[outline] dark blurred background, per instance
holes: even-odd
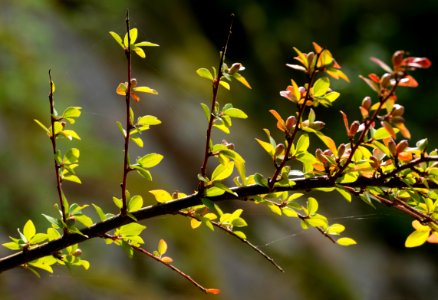
[[[351,120],[359,117],[358,107],[363,97],[372,93],[357,75],[380,71],[369,59],[372,55],[389,62],[393,51],[403,49],[415,56],[426,56],[436,63],[438,50],[437,27],[438,1],[428,0],[411,2],[390,0],[227,1],[165,0],[156,1],[76,0],[0,0],[0,242],[6,242],[30,217],[41,231],[49,225],[40,214],[56,215],[52,204],[57,203],[50,142],[32,119],[48,122],[48,72],[50,68],[56,87],[55,101],[59,112],[69,105],[83,106],[83,113],[75,128],[82,138],[81,142],[63,143],[64,147],[79,146],[81,155],[78,173],[84,184],[64,184],[70,202],[95,203],[108,210],[114,211],[111,197],[120,195],[122,139],[115,123],[124,117],[124,100],[114,92],[117,84],[126,79],[124,54],[109,35],[108,30],[124,34],[126,9],[130,10],[131,26],[139,28],[139,39],[160,43],[160,48],[146,48],[147,60],[135,58],[133,63],[134,73],[139,82],[157,89],[159,96],[144,96],[135,107],[137,114],[153,114],[164,122],[143,135],[146,145],[141,151],[133,148],[132,157],[149,152],[165,154],[165,160],[153,170],[154,182],[146,184],[134,175],[128,179],[131,193],[141,193],[149,205],[153,201],[146,191],[155,188],[191,193],[196,186],[196,175],[200,167],[206,126],[199,102],[209,102],[211,89],[208,82],[195,74],[196,68],[217,66],[218,52],[226,38],[231,12],[236,15],[227,58],[228,63],[238,61],[248,67],[244,74],[254,88],[250,91],[234,83],[230,92],[220,91],[220,103],[231,102],[248,113],[249,120],[234,122],[231,136],[226,137],[247,160],[248,174],[258,172],[269,176],[272,172],[268,156],[260,150],[254,138],[264,138],[263,127],[274,131],[275,123],[267,109],[274,108],[286,115],[294,110],[278,93],[289,84],[292,77],[301,82],[301,75],[285,67],[295,56],[292,46],[308,53],[312,40],[330,49],[351,80],[350,84],[333,81],[333,86],[341,92],[341,98],[329,109],[317,109],[317,117],[328,124],[325,131],[339,143],[346,140],[339,110],[347,112]],[[37,278],[28,271],[17,269],[0,274],[1,299],[269,299],[432,299],[438,296],[437,248],[429,245],[416,249],[404,249],[404,240],[411,231],[410,218],[380,206],[375,210],[355,198],[350,205],[336,195],[318,195],[322,213],[347,226],[346,235],[354,237],[360,245],[346,248],[336,246],[315,231],[302,231],[295,220],[274,217],[266,209],[246,207],[244,215],[250,225],[245,231],[252,242],[273,257],[286,271],[281,274],[260,256],[238,241],[218,231],[212,232],[205,228],[191,230],[188,220],[177,216],[163,217],[146,221],[145,247],[152,251],[161,237],[169,243],[169,254],[180,268],[207,287],[219,287],[223,292],[218,296],[206,296],[174,273],[146,257],[127,258],[122,250],[95,239],[82,244],[83,257],[91,262],[91,270],[56,268],[55,273]],[[400,103],[406,107],[405,116],[413,137],[411,143],[428,136],[431,150],[438,145],[437,72],[434,67],[413,74],[421,85],[416,89],[399,90]],[[11,253],[2,247],[0,255]]]

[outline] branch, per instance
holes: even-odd
[[[345,184],[335,184],[326,176],[312,178],[298,178],[291,181],[291,185],[287,186],[276,186],[271,190],[268,186],[252,185],[230,188],[235,194],[228,193],[218,196],[210,197],[209,200],[213,202],[240,200],[249,200],[254,196],[266,194],[274,192],[291,191],[307,191],[319,188],[324,188],[340,186],[352,188],[367,186],[372,186],[406,188],[426,188],[426,184],[417,184],[409,186],[397,179],[390,180],[385,182],[381,179],[369,179],[361,177],[354,182]],[[19,252],[0,259],[0,273],[4,271],[18,267],[36,259],[46,256],[55,254],[59,251],[69,246],[95,238],[104,236],[108,231],[112,230],[135,221],[129,216],[119,215],[81,230],[82,234],[73,233],[65,235],[61,238],[36,247],[29,249],[24,252]],[[206,198],[199,193],[195,193],[182,198],[174,200],[161,204],[152,205],[141,209],[131,214],[139,221],[149,219],[159,216],[170,214],[178,214],[180,210],[202,204],[202,198]],[[438,189],[438,185],[433,182],[427,182],[428,189]],[[428,217],[417,211],[416,217],[421,217],[426,220]],[[406,213],[405,206],[398,205],[392,206],[397,209],[405,208],[401,210]]]

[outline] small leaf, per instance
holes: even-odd
[[[233,107],[223,111],[223,114],[231,117],[238,118],[246,119],[248,116],[241,110]]]
[[[149,153],[142,157],[137,159],[137,162],[141,167],[146,168],[151,168],[159,164],[163,158],[164,156],[160,154],[154,153]]]
[[[212,288],[208,288],[210,289],[206,289],[206,292],[210,294],[214,294],[215,295],[220,294],[220,290],[218,289]]]
[[[160,240],[158,244],[158,252],[160,256],[164,255],[167,251],[167,242],[166,244],[165,240],[161,239]]]
[[[354,239],[346,237],[344,237],[339,239],[335,242],[338,244],[342,246],[349,246],[357,244],[357,243]]]
[[[50,135],[51,133],[49,129],[43,124],[38,120],[36,119],[34,119],[35,123],[37,123],[43,130],[44,128],[44,132],[45,130],[47,134]]]
[[[134,91],[139,92],[147,93],[152,94],[158,94],[158,92],[156,90],[146,86],[139,86],[141,87],[137,87],[133,88]]]
[[[140,235],[142,231],[146,228],[146,226],[136,223],[130,223],[119,228],[119,234],[123,237],[131,237]]]
[[[330,81],[328,77],[322,77],[315,81],[313,88],[314,96],[317,97],[324,96],[322,95],[326,94],[330,86]]]
[[[124,48],[124,44],[123,46],[122,38],[116,33],[112,31],[109,32],[110,34],[114,39],[122,48],[123,50]]]
[[[169,201],[173,199],[171,194],[168,192],[164,190],[160,189],[155,189],[157,190],[151,190],[148,192],[152,194],[153,195],[154,195],[156,201],[160,203],[164,203]]]
[[[136,195],[132,197],[131,197],[128,202],[128,210],[129,212],[133,212],[137,211],[142,208],[143,204],[143,199],[140,195]]]
[[[218,166],[216,168],[213,172],[211,180],[213,181],[226,179],[227,178],[231,175],[234,169],[234,162],[229,162],[225,165],[221,164]]]
[[[208,79],[212,81],[213,81],[213,76],[209,70],[205,68],[199,68],[196,72],[200,77]]]
[[[315,214],[316,214],[319,204],[318,206],[318,201],[314,198],[309,196],[307,204],[308,215],[311,216]]]
[[[25,224],[23,228],[23,233],[27,240],[30,240],[36,233],[36,229],[32,221],[30,220],[28,220]]]

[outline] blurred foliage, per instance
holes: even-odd
[[[134,61],[137,76],[161,92],[159,96],[142,101],[140,109],[158,116],[163,122],[162,127],[145,138],[146,149],[167,154],[154,180],[154,186],[190,192],[194,187],[201,160],[205,123],[199,104],[210,93],[209,86],[195,76],[197,67],[217,65],[218,51],[224,42],[231,12],[237,14],[228,54],[231,61],[241,61],[247,67],[246,76],[254,90],[234,89],[232,95],[223,93],[224,102],[233,100],[248,113],[252,128],[241,128],[233,139],[247,160],[251,172],[269,168],[269,161],[264,154],[253,153],[254,138],[262,135],[262,128],[274,123],[267,109],[288,110],[279,94],[297,74],[284,66],[293,60],[292,46],[305,50],[313,40],[331,49],[352,81],[350,85],[340,84],[341,97],[335,106],[318,116],[327,123],[327,135],[345,134],[339,109],[354,113],[369,90],[356,76],[378,69],[368,60],[371,55],[387,61],[393,51],[402,49],[437,62],[438,40],[434,30],[438,11],[438,2],[433,0],[405,3],[394,0],[260,1],[237,1],[163,0],[159,1],[75,0],[3,0],[0,5],[0,83],[0,181],[0,233],[3,241],[29,218],[36,221],[36,228],[45,221],[40,213],[52,212],[56,192],[49,145],[32,119],[48,120],[48,72],[50,68],[57,85],[57,106],[61,109],[73,104],[83,106],[83,117],[77,129],[81,137],[81,167],[77,170],[84,182],[80,187],[65,187],[76,201],[96,202],[103,206],[111,204],[111,195],[118,195],[122,168],[122,143],[115,123],[123,114],[121,99],[115,93],[116,84],[125,79],[123,60],[107,33],[111,30],[122,32],[127,7],[140,37],[160,44],[160,48],[149,51],[146,61]],[[168,217],[147,221],[146,244],[155,245],[162,236],[168,241],[170,254],[178,266],[205,285],[219,286],[224,293],[214,299],[411,299],[427,299],[438,293],[436,251],[430,246],[413,250],[403,249],[404,238],[411,229],[409,220],[386,209],[374,211],[356,200],[347,208],[343,205],[328,213],[334,218],[346,218],[360,244],[354,248],[340,249],[316,233],[302,233],[298,226],[291,228],[289,224],[272,224],[261,211],[250,211],[250,218],[259,220],[248,236],[284,266],[286,273],[282,274],[237,242],[218,232],[212,233],[204,229],[192,231],[188,221],[178,217]],[[90,271],[77,270],[54,277],[39,279],[21,270],[7,271],[0,279],[0,293],[3,299],[126,299],[206,299],[197,290],[163,267],[141,257],[130,260],[118,249],[109,252],[98,240],[83,244],[84,257],[92,262]],[[434,67],[415,76],[421,85],[416,91],[404,91],[398,95],[406,109],[407,124],[416,140],[427,136],[434,148],[438,140],[436,107],[438,70]],[[132,192],[143,193],[148,189],[137,183]]]

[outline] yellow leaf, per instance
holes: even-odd
[[[335,242],[338,244],[342,246],[349,246],[357,244],[355,240],[351,238],[345,237],[339,239]]]

